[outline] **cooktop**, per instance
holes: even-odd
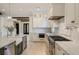
[[[50,37],[55,41],[71,41],[69,39],[59,36],[48,36]]]

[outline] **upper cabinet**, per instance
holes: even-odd
[[[75,20],[75,4],[71,3],[67,4],[65,4],[65,22],[67,25],[71,24],[71,22]]]
[[[76,12],[76,20],[79,21],[79,3],[76,3],[76,8],[75,6]]]
[[[71,26],[78,27],[79,23],[79,4],[73,3],[68,3],[66,4],[65,5],[65,22],[67,26]]]
[[[65,4],[63,3],[54,3],[53,5],[52,3],[53,9],[52,16],[64,16],[64,14]]]

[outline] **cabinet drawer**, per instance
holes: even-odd
[[[4,48],[0,48],[0,55],[4,55]]]

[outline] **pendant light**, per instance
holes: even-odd
[[[12,19],[11,14],[11,3],[9,3],[9,14],[8,19]]]

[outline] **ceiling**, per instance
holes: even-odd
[[[24,17],[31,16],[32,15],[32,11],[33,9],[38,7],[48,9],[49,8],[51,4],[47,3],[10,3],[12,4],[6,3],[0,3],[0,12],[4,13],[2,14],[4,15],[16,17]]]

